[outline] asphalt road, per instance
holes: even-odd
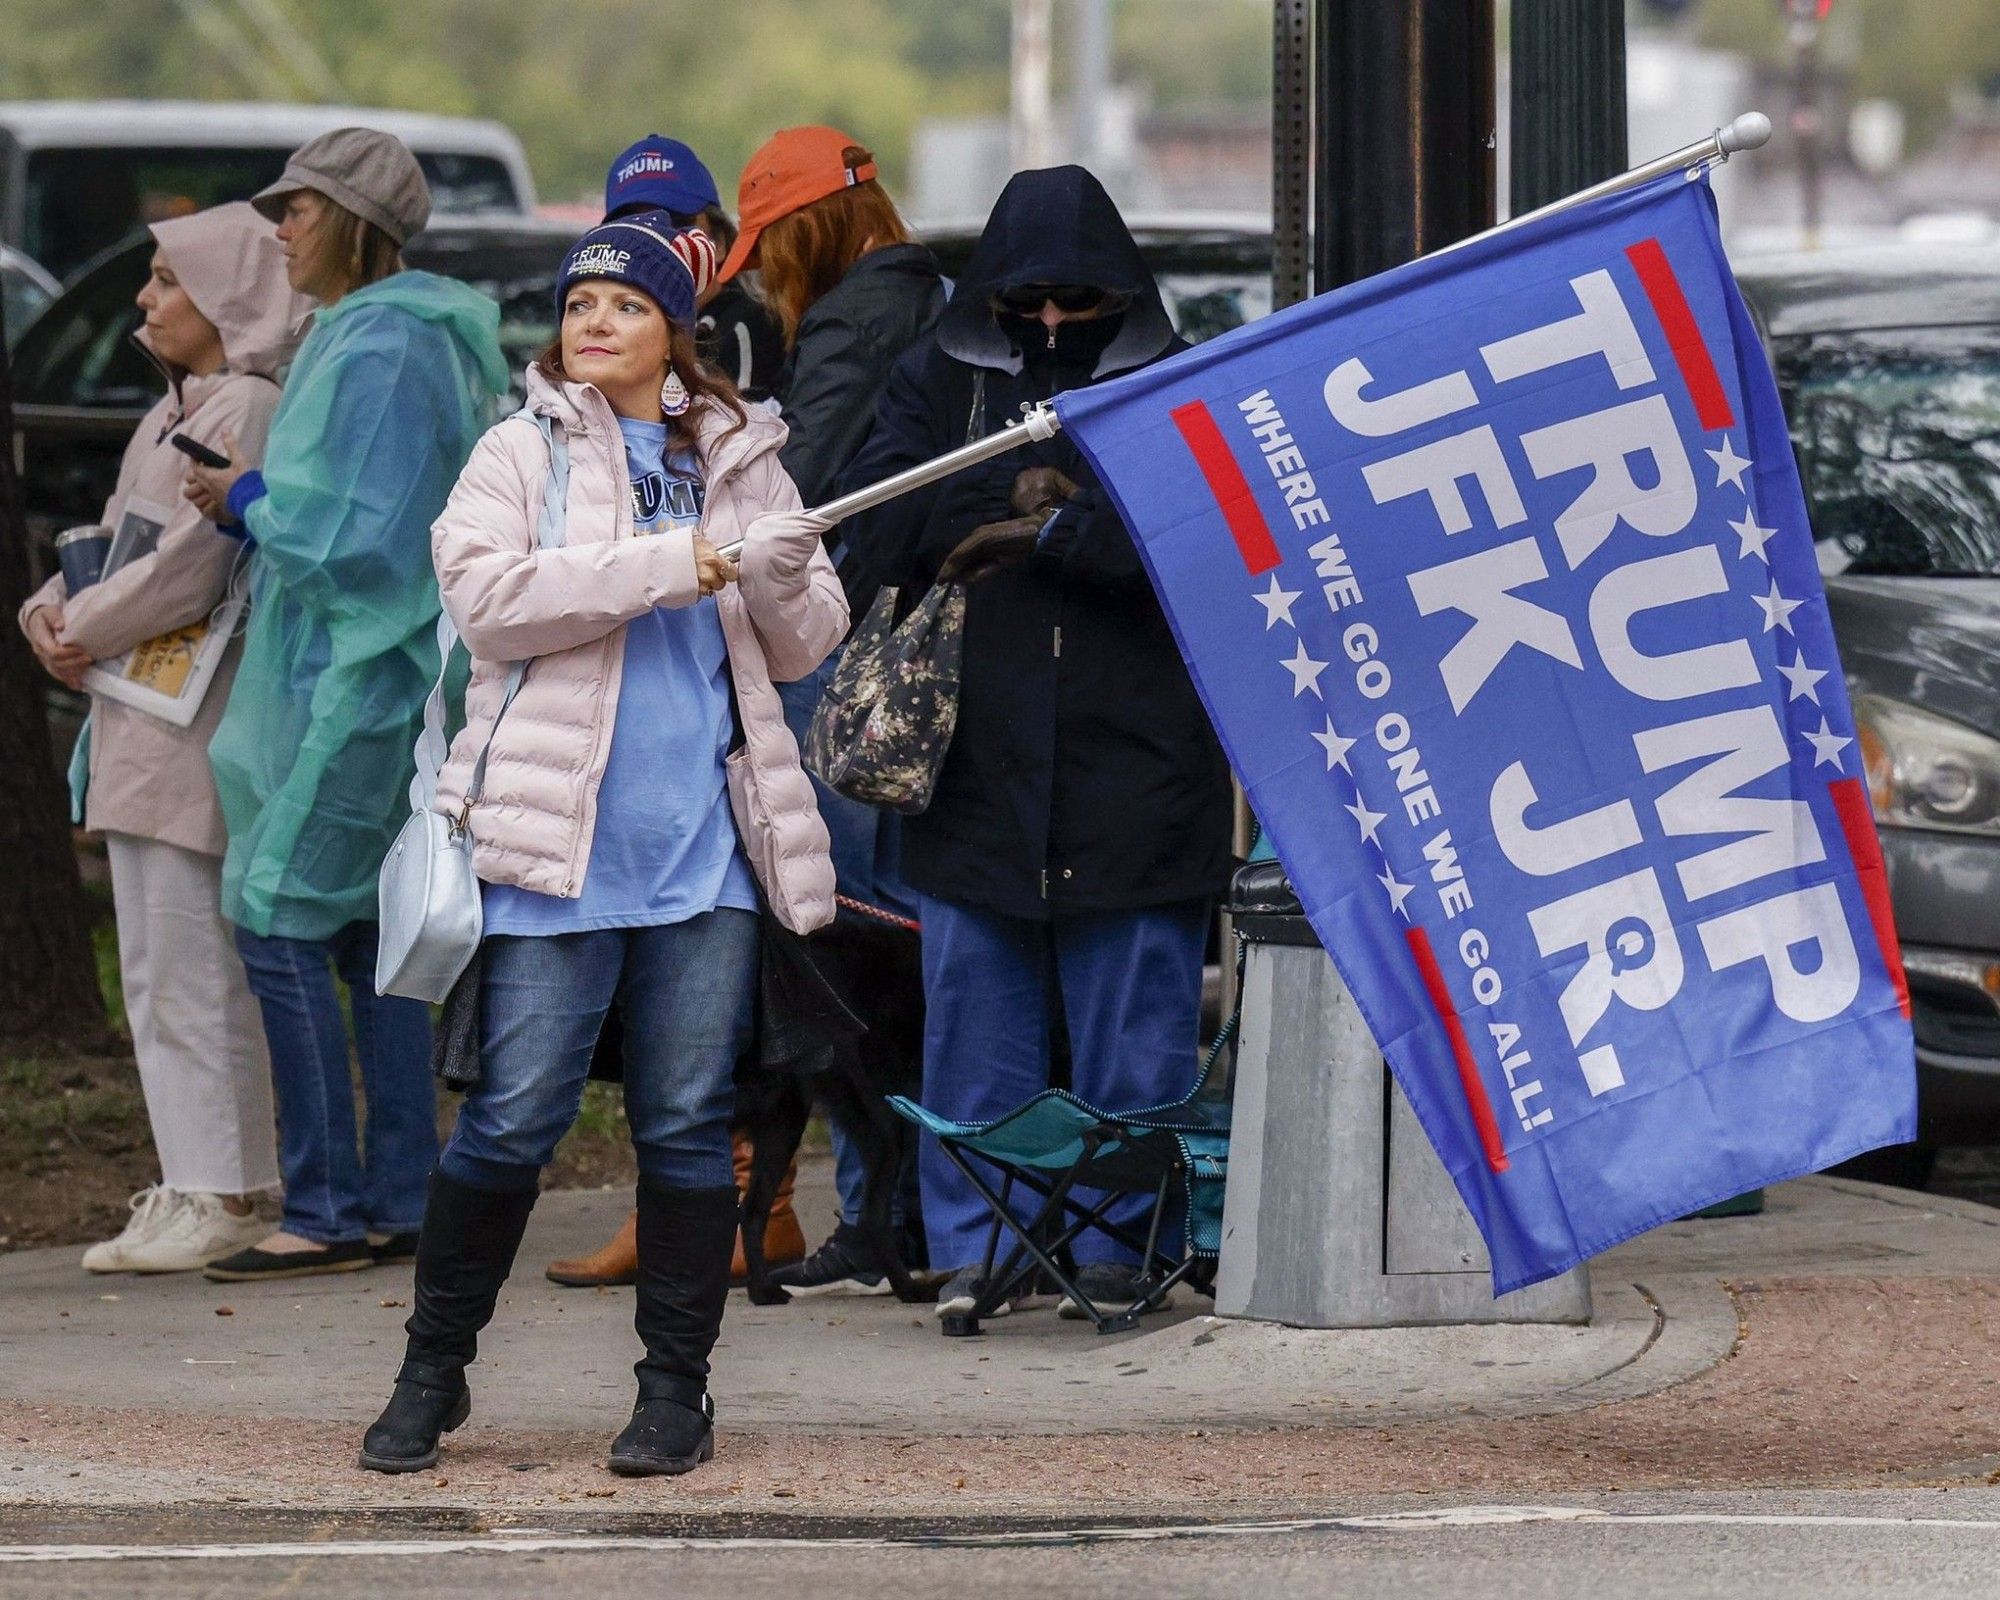
[[[2000,1585],[2000,1491],[1928,1491],[1622,1496],[1555,1507],[1443,1507],[1425,1501],[1332,1511],[1292,1523],[978,1532],[953,1536],[858,1524],[700,1532],[663,1525],[601,1533],[584,1524],[486,1531],[369,1519],[97,1516],[84,1528],[13,1512],[0,1520],[0,1596],[60,1600],[311,1595],[317,1600],[367,1600],[421,1583],[426,1600],[481,1600],[555,1593],[672,1594],[679,1600],[810,1593],[816,1600],[872,1600],[883,1592],[1155,1599],[1199,1596],[1336,1595],[1351,1600],[1449,1594],[1453,1600],[1566,1600],[1601,1593],[1826,1600],[1830,1597],[1991,1596]]]

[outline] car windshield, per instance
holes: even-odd
[[[165,388],[161,372],[131,339],[143,320],[133,300],[145,281],[150,251],[140,242],[104,260],[72,284],[55,304],[16,369],[17,399],[32,403],[90,408],[145,407]],[[501,304],[500,342],[508,360],[518,401],[525,364],[555,336],[554,280],[567,243],[561,236],[512,239],[477,233],[467,238],[437,229],[411,243],[408,264],[460,279]]]
[[[1158,281],[1164,302],[1177,331],[1190,342],[1198,344],[1265,315],[1272,309],[1269,273],[1231,272],[1206,273],[1169,271],[1159,274]]]
[[[1778,341],[1775,361],[1803,476],[1823,571],[1905,576],[1967,576],[2000,573],[2000,328],[1960,327],[1822,333]]]
[[[0,264],[0,296],[4,296],[4,317],[6,338],[10,347],[30,323],[49,302],[50,296],[40,283],[23,272]]]
[[[22,247],[59,278],[141,225],[252,195],[281,175],[290,149],[97,147],[37,149],[28,157]],[[492,157],[420,151],[418,160],[431,187],[434,209],[441,214],[522,209],[506,164]]]

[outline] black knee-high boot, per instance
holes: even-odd
[[[363,1439],[360,1466],[388,1473],[420,1471],[437,1461],[440,1435],[461,1425],[469,1414],[469,1394],[463,1370],[476,1356],[477,1336],[491,1318],[537,1197],[536,1191],[502,1193],[474,1188],[434,1171],[430,1177],[428,1205],[417,1249],[412,1315],[406,1323],[407,1351],[390,1403]]]
[[[685,1188],[659,1184],[641,1176],[638,1187],[638,1269],[634,1323],[647,1353],[635,1368],[639,1392],[632,1419],[613,1445],[609,1460],[610,1470],[625,1475],[672,1475],[686,1472],[713,1456],[712,1404],[707,1394],[708,1359],[719,1333],[727,1296],[739,1206],[735,1187]]]

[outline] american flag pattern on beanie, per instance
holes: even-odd
[[[669,241],[669,247],[687,269],[694,284],[697,297],[705,293],[715,281],[719,266],[719,256],[713,241],[701,229],[689,227],[679,232]]]

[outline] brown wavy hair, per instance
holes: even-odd
[[[763,298],[780,321],[788,349],[794,343],[799,322],[811,305],[827,293],[866,250],[910,241],[910,231],[889,196],[875,179],[842,188],[767,224],[757,238],[759,280]],[[875,160],[864,147],[847,146],[842,158],[850,170]]]
[[[734,419],[718,438],[725,438],[743,428],[747,422],[746,406],[735,384],[725,373],[705,363],[699,355],[692,330],[669,317],[669,359],[695,403],[680,417],[666,417],[668,450],[700,451],[697,424],[702,402],[715,403]],[[563,366],[560,333],[535,360],[544,375],[556,382],[570,381]]]
[[[404,269],[400,249],[386,231],[322,193],[323,211],[309,238],[312,270],[320,287],[329,290],[338,287],[341,296],[387,278]]]

